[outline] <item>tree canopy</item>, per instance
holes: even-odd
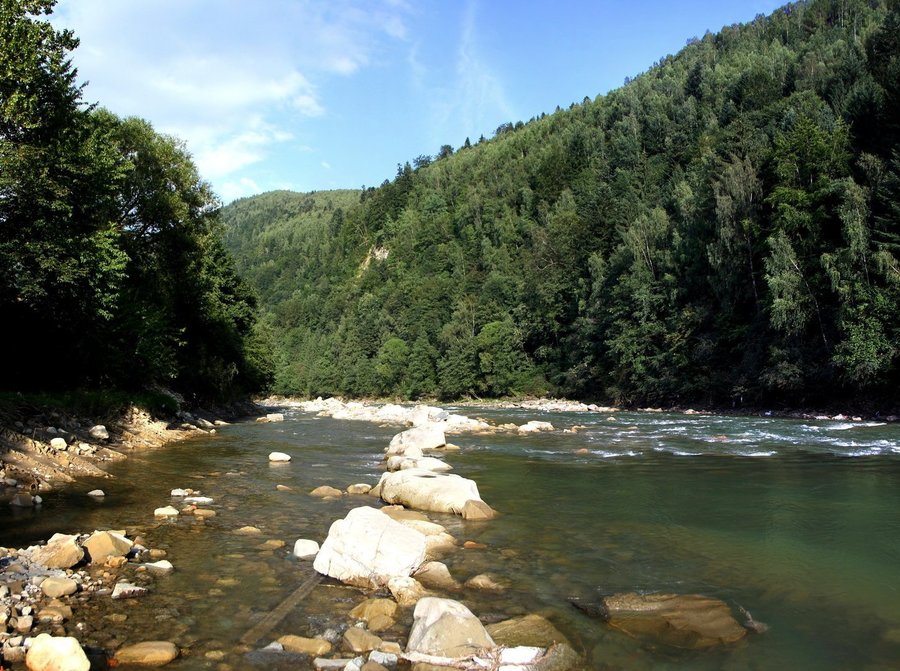
[[[53,10],[54,0],[4,0],[0,5],[0,322],[6,328],[2,387],[13,390],[108,386],[128,389],[164,384],[199,398],[222,398],[264,386],[268,372],[254,337],[255,299],[247,284],[239,278],[222,242],[218,219],[219,203],[179,140],[155,132],[148,122],[135,118],[121,119],[103,109],[85,105],[68,54],[79,42],[69,31],[57,31],[43,18]]]

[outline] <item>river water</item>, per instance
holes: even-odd
[[[562,413],[465,407],[457,411],[496,423],[545,420],[560,430],[580,426],[576,433],[461,435],[449,438],[462,449],[445,456],[456,473],[477,481],[483,499],[501,514],[490,522],[469,523],[448,515],[428,514],[458,539],[484,543],[484,550],[461,550],[443,559],[458,580],[489,571],[509,586],[501,595],[465,591],[454,595],[487,621],[536,611],[550,618],[584,656],[588,669],[900,669],[900,426],[871,423],[644,413]],[[98,528],[121,528],[168,552],[176,573],[156,580],[149,597],[110,603],[96,615],[127,614],[127,621],[84,625],[80,639],[106,647],[149,639],[171,639],[187,652],[168,669],[279,668],[279,662],[245,655],[237,640],[308,577],[311,566],[289,556],[296,538],[325,539],[330,524],[355,506],[379,504],[368,496],[319,501],[306,493],[318,485],[374,484],[380,476],[382,451],[398,428],[324,418],[289,409],[284,423],[242,423],[158,450],[136,452],[114,468],[114,480],[87,482],[50,494],[37,512],[0,511],[0,545],[21,547],[57,532],[86,532]],[[567,601],[623,591],[702,593],[744,608],[770,629],[724,651],[683,652],[633,640],[574,609]],[[346,614],[366,595],[325,580],[260,645],[284,633],[313,636],[351,623]],[[171,488],[193,488],[214,499],[217,516],[204,522],[184,517],[171,522],[154,522],[153,509],[170,503]],[[411,621],[408,613],[384,639],[403,639]],[[275,449],[293,455],[290,464],[268,464],[267,454]],[[108,493],[103,501],[93,501],[83,494],[98,484]],[[247,524],[260,528],[260,536],[241,536],[234,531]],[[262,542],[283,539],[283,549],[261,550]],[[287,659],[282,668],[307,668]]]

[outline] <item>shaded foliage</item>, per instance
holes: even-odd
[[[58,32],[42,17],[52,12],[53,0],[7,0],[0,5],[0,321],[7,328],[2,387],[15,390],[110,386],[133,390],[164,383],[190,396],[219,399],[261,388],[267,383],[266,357],[254,338],[255,300],[246,283],[239,278],[221,240],[217,200],[178,139],[158,134],[143,119],[121,119],[104,110],[85,107],[67,54],[79,43],[69,31]]]

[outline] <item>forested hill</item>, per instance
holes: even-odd
[[[543,392],[629,403],[819,403],[864,396],[897,403],[900,334],[900,14],[882,1],[823,0],[789,5],[771,15],[695,39],[616,91],[548,116],[501,126],[493,137],[399,167],[394,181],[363,191],[356,205],[338,205],[338,196],[266,195],[225,208],[225,226],[244,226],[228,234],[241,266],[266,297],[266,325],[279,356],[276,387],[285,392],[457,397]],[[256,206],[269,228],[281,245],[255,243],[245,216]],[[297,204],[309,202],[317,224],[297,218]]]

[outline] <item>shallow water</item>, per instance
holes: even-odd
[[[883,669],[900,667],[900,429],[897,425],[661,414],[547,413],[465,407],[460,412],[498,422],[544,419],[559,428],[586,427],[574,433],[451,437],[463,449],[446,457],[458,474],[477,480],[483,498],[502,515],[488,523],[466,523],[452,516],[430,515],[459,539],[485,542],[487,550],[458,552],[443,559],[458,580],[489,570],[511,585],[502,596],[465,592],[461,598],[484,620],[537,611],[549,617],[586,656],[588,669]],[[139,452],[115,467],[115,480],[100,482],[108,497],[100,503],[83,496],[98,483],[81,483],[68,491],[51,494],[36,512],[0,511],[0,545],[22,546],[59,532],[121,527],[168,551],[177,572],[154,582],[151,595],[140,600],[110,603],[105,609],[129,615],[125,624],[90,628],[81,638],[101,646],[158,638],[173,640],[188,651],[171,669],[217,668],[220,662],[204,657],[209,651],[223,651],[231,668],[277,668],[275,661],[244,657],[235,647],[242,634],[304,581],[311,567],[289,557],[296,538],[325,539],[329,525],[355,506],[378,504],[368,496],[322,502],[305,494],[322,483],[344,488],[351,483],[378,481],[382,450],[398,428],[338,421],[289,410],[284,424],[238,424],[161,450]],[[570,607],[566,599],[632,590],[707,594],[744,607],[771,629],[727,650],[683,653],[635,641]],[[346,613],[364,597],[359,591],[324,582],[261,643],[285,633],[310,636],[347,623]],[[167,493],[175,487],[191,487],[214,499],[215,519],[154,523],[153,509],[171,502]],[[265,457],[273,449],[294,455],[291,464],[270,466]],[[263,552],[257,547],[267,539],[285,540],[284,549]],[[262,529],[260,536],[239,536],[233,531],[247,524]],[[394,632],[399,639],[407,632],[408,618]]]

